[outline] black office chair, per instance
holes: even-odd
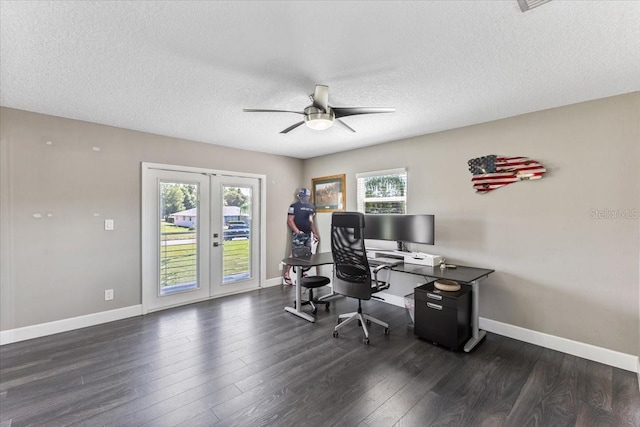
[[[331,231],[331,241],[334,264],[334,276],[333,289],[336,293],[358,299],[358,308],[356,312],[339,315],[338,323],[333,332],[333,337],[338,337],[338,330],[356,319],[362,327],[364,332],[364,343],[369,345],[369,336],[367,325],[372,322],[384,327],[384,334],[389,335],[389,325],[362,312],[361,301],[372,299],[372,294],[380,290],[377,282],[372,281],[371,272],[367,258],[364,242],[363,229],[365,225],[363,214],[358,212],[334,212],[332,216]]]

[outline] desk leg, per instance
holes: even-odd
[[[472,337],[465,343],[464,348],[464,352],[470,352],[486,335],[485,331],[479,329],[479,286],[478,284],[479,280],[471,281],[472,289]]]
[[[326,299],[332,297],[340,295],[336,293],[335,294],[333,287],[333,283],[332,281],[329,285],[331,289],[331,292],[318,298],[318,300],[322,301]],[[333,269],[333,265],[331,265],[332,270]],[[333,272],[331,276],[332,278],[333,276]]]
[[[331,292],[328,294],[322,296],[317,299],[321,301],[322,301],[328,298],[339,295],[333,291],[333,286],[331,283]]]
[[[315,322],[315,318],[307,313],[301,311],[301,281],[303,276],[303,272],[301,267],[296,267],[296,274],[296,306],[295,308],[287,306],[285,307],[285,311],[289,312],[302,318],[310,322]]]

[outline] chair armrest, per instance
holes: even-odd
[[[383,269],[390,269],[391,267],[392,266],[382,264],[376,267],[375,267],[373,271],[376,276],[378,272]]]
[[[383,290],[388,289],[390,285],[386,281],[384,285],[380,285],[380,284],[377,277],[378,276],[378,272],[384,269],[391,269],[391,265],[381,265],[379,266],[378,266],[373,269],[374,277],[374,286],[371,288],[375,289],[375,293],[376,292]]]

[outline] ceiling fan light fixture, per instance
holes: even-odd
[[[316,130],[323,130],[327,129],[332,126],[334,118],[333,114],[325,113],[312,113],[304,117],[305,124],[310,128]]]
[[[335,115],[332,109],[328,108],[325,110],[319,108],[312,105],[306,108],[304,112],[305,114],[304,121],[307,126],[308,127],[315,130],[323,130],[327,129],[332,126],[334,119],[335,119]]]

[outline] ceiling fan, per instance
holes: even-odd
[[[244,112],[282,112],[300,114],[304,116],[303,121],[298,122],[280,132],[280,133],[285,134],[298,127],[303,124],[314,130],[323,130],[331,127],[335,120],[354,133],[356,131],[339,118],[354,115],[380,113],[388,113],[395,112],[395,108],[373,107],[332,107],[328,105],[328,86],[324,85],[316,85],[314,93],[309,96],[313,104],[306,107],[303,112],[286,110],[264,109],[243,109]]]

